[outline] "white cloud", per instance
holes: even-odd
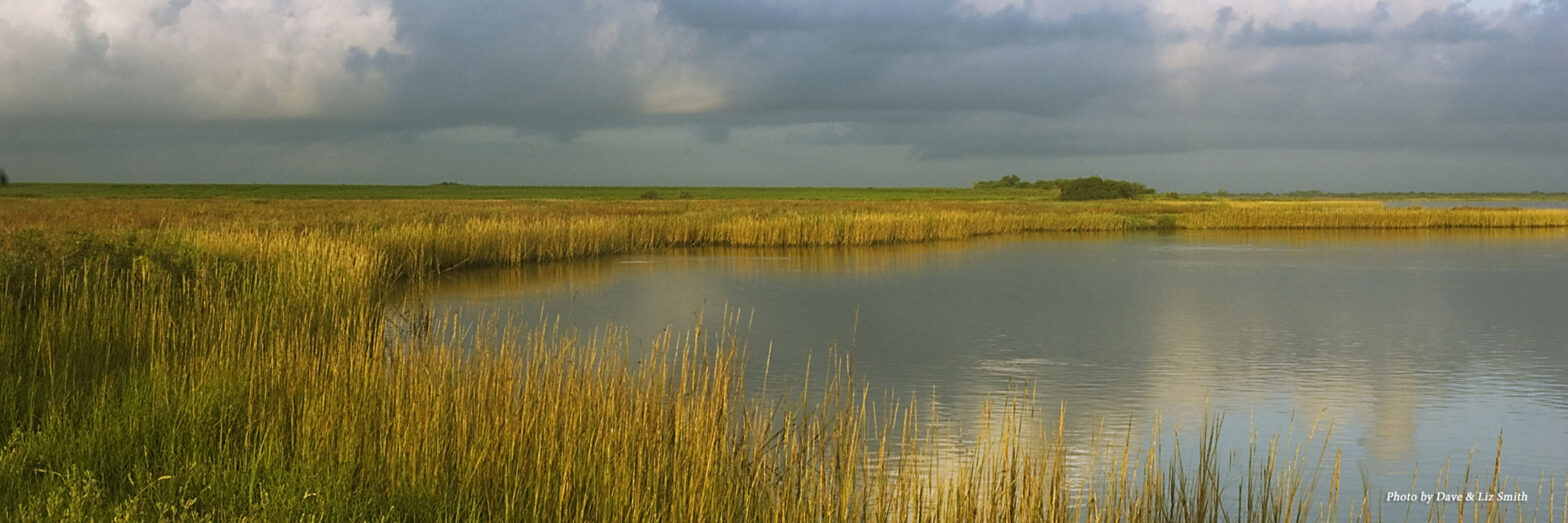
[[[21,118],[65,118],[89,121],[147,121],[350,117],[376,110],[387,98],[386,82],[375,69],[348,70],[345,64],[352,54],[400,53],[391,6],[378,0],[327,0],[304,2],[225,0],[71,0],[65,3],[0,0],[0,114]]]
[[[726,102],[723,91],[716,85],[703,79],[694,69],[684,68],[666,69],[647,75],[642,101],[643,111],[649,114],[679,114],[707,112],[722,109]]]

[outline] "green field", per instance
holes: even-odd
[[[501,200],[542,199],[604,200],[657,199],[746,200],[1032,200],[1055,199],[1056,191],[1018,190],[979,190],[964,188],[831,188],[809,187],[656,187],[578,186],[379,185],[185,184],[16,183],[0,190],[0,198],[182,198],[193,199],[216,198],[271,199],[497,199]]]
[[[424,185],[302,185],[280,184],[137,184],[115,183],[15,183],[0,189],[0,198],[166,198],[189,199],[226,198],[249,199],[456,199],[530,200],[536,199],[605,200],[655,199],[736,200],[1015,200],[1027,201],[1056,200],[1059,190],[950,188],[946,187],[764,187],[506,186],[446,184]],[[1568,193],[1531,192],[1527,193],[1497,192],[1454,193],[1418,192],[1330,193],[1319,191],[1299,191],[1287,193],[1259,193],[1222,195],[1164,193],[1150,198],[1205,201],[1214,199],[1303,201],[1308,200],[1568,200]]]

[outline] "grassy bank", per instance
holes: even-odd
[[[330,199],[521,200],[525,199],[614,200],[985,200],[1054,200],[1059,191],[976,190],[965,188],[923,188],[733,187],[587,186],[497,186],[446,184],[422,185],[296,185],[274,184],[166,184],[16,183],[0,191],[0,198],[132,198],[204,199],[209,198],[240,199]]]
[[[479,351],[467,351],[440,321],[409,336],[388,337],[381,320],[399,283],[464,266],[529,263],[698,245],[865,245],[1035,231],[1099,231],[1365,223],[1373,227],[1568,226],[1566,212],[1409,210],[1338,204],[1279,206],[1153,202],[1045,205],[1027,202],[471,201],[329,201],[16,199],[0,201],[0,342],[0,487],[0,519],[433,520],[1084,520],[1298,519],[1377,505],[1360,491],[1319,498],[1314,485],[1338,484],[1337,454],[1310,441],[1260,441],[1237,458],[1214,446],[1217,420],[1179,450],[1136,441],[1099,441],[1088,450],[1064,447],[1059,423],[1001,398],[989,408],[975,447],[956,457],[933,452],[940,428],[919,405],[875,408],[841,365],[828,365],[810,394],[748,398],[724,319],[637,348],[615,332],[593,337],[539,328],[517,342],[505,322],[482,328]],[[1555,483],[1531,505],[1494,503],[1468,507],[1466,515],[1563,518]],[[1464,485],[1488,489],[1468,474]]]

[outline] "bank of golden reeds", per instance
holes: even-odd
[[[814,392],[760,399],[743,395],[735,342],[721,327],[659,338],[651,347],[634,347],[619,334],[581,335],[538,326],[518,343],[502,320],[461,336],[439,320],[390,336],[383,320],[395,282],[469,264],[517,264],[684,246],[727,245],[866,245],[1045,230],[1122,230],[1149,226],[1155,215],[1178,215],[1181,223],[1227,207],[1124,203],[1109,213],[1082,206],[855,204],[485,202],[464,210],[426,204],[257,203],[199,206],[187,214],[148,202],[27,203],[21,212],[5,201],[0,214],[10,217],[0,234],[0,399],[0,519],[529,520],[918,520],[923,521],[1076,520],[1309,519],[1335,513],[1339,500],[1315,498],[1316,467],[1282,444],[1254,445],[1245,466],[1222,460],[1214,421],[1190,448],[1159,449],[1157,432],[1147,442],[1098,440],[1086,450],[1067,447],[1059,420],[1042,419],[1026,403],[1002,397],[987,408],[981,436],[956,455],[942,452],[940,428],[912,403],[872,403],[842,366],[830,366]],[[1525,515],[1523,507],[1491,504],[1470,507],[1469,516]],[[1546,518],[1559,517],[1553,481]]]
[[[1182,216],[1178,223],[1183,229],[1400,229],[1517,228],[1568,227],[1568,209],[1530,209],[1465,207],[1455,208],[1386,208],[1364,205],[1305,203],[1277,203],[1273,204],[1235,204],[1215,207]]]
[[[768,247],[851,246],[961,239],[977,236],[1042,231],[1116,231],[1132,229],[1134,222],[1127,217],[1105,214],[1013,214],[977,210],[973,211],[901,212],[796,212],[758,213],[699,212],[670,215],[575,216],[472,218],[446,223],[411,223],[372,228],[352,233],[386,253],[390,262],[400,273],[414,274],[466,265],[513,265],[692,246],[764,246]]]

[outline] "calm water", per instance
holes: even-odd
[[[1568,200],[1529,200],[1507,201],[1476,201],[1454,200],[1396,200],[1384,202],[1385,207],[1394,208],[1416,207],[1433,208],[1482,207],[1533,209],[1563,209],[1568,208]]]
[[[1418,490],[1433,490],[1439,468],[1452,458],[1457,478],[1473,448],[1478,470],[1489,470],[1500,430],[1504,440],[1503,467],[1532,497],[1539,474],[1564,476],[1568,458],[1568,232],[1481,233],[1262,233],[1039,236],[911,246],[841,249],[699,250],[453,275],[432,291],[432,308],[470,320],[492,312],[550,319],[592,330],[611,323],[628,328],[634,340],[648,340],[667,327],[689,329],[698,314],[717,319],[726,305],[749,321],[749,388],[760,389],[764,353],[771,347],[769,390],[799,387],[810,354],[818,376],[831,346],[852,358],[856,375],[877,393],[933,399],[945,423],[962,431],[953,448],[974,435],[980,403],[1032,382],[1036,403],[1054,419],[1059,404],[1066,402],[1069,441],[1082,446],[1102,420],[1113,435],[1128,428],[1144,437],[1158,412],[1165,428],[1193,437],[1206,408],[1227,416],[1220,447],[1245,449],[1250,426],[1266,437],[1289,429],[1293,415],[1299,440],[1316,415],[1336,423],[1329,445],[1344,450],[1344,489],[1359,496],[1361,473],[1366,473],[1377,504],[1386,490],[1407,491],[1419,466]],[[1403,504],[1383,509],[1402,514]]]

